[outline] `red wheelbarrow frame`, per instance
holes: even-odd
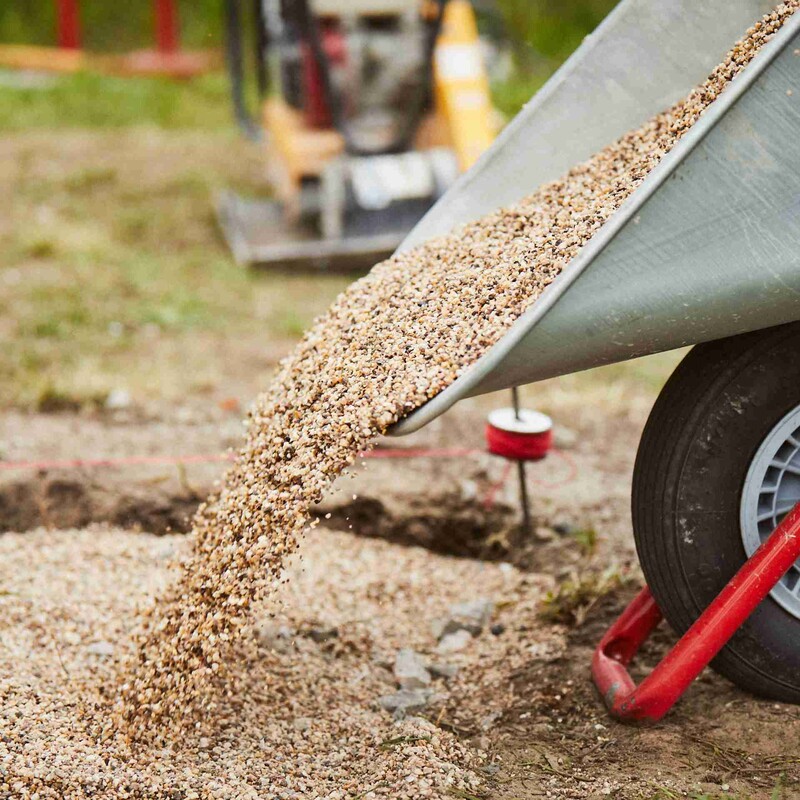
[[[592,664],[593,678],[611,715],[621,721],[642,724],[656,722],[668,712],[692,682],[717,654],[800,556],[800,503],[798,503],[757,551],[743,566],[651,673],[637,687],[626,668],[643,643],[662,620],[662,615],[649,589],[643,589],[606,633],[595,651]]]

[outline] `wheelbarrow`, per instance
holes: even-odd
[[[634,538],[648,586],[602,640],[593,663],[594,678],[611,712],[620,719],[644,721],[660,718],[707,663],[743,688],[779,701],[800,702],[800,509],[788,514],[800,498],[800,15],[794,15],[503,338],[448,388],[396,425],[391,433],[402,436],[424,426],[461,399],[688,345],[696,345],[666,384],[649,418],[638,450],[632,492]],[[404,250],[521,198],[687,93],[707,75],[746,28],[774,5],[760,0],[624,0],[511,123],[495,143],[423,219],[400,247]],[[682,639],[637,690],[625,667],[663,614]]]

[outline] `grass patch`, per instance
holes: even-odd
[[[94,409],[101,407],[105,404],[108,394],[104,391],[79,395],[74,394],[67,390],[63,390],[47,382],[40,390],[34,405],[35,410],[41,413],[75,412],[88,407]]]
[[[569,535],[578,545],[583,556],[590,557],[595,554],[597,548],[598,538],[596,529],[592,527],[574,529],[570,531]]]
[[[575,627],[582,625],[591,609],[603,598],[621,587],[625,581],[616,569],[613,567],[601,573],[575,574],[558,585],[556,589],[547,593],[541,603],[538,613],[539,618],[544,622]]]
[[[224,73],[213,73],[180,83],[164,78],[120,78],[88,72],[57,76],[41,86],[15,86],[12,79],[0,82],[0,130],[7,131],[62,128],[116,128],[150,124],[165,129],[196,128],[206,130],[232,130],[234,126],[230,104],[228,82]]]
[[[513,60],[513,70],[507,78],[492,83],[494,103],[507,117],[516,114],[522,107],[616,5],[617,0],[566,0],[557,3],[552,0],[498,0],[497,6],[502,22],[502,31],[510,46]]]

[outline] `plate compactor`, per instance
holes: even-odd
[[[661,718],[707,663],[748,691],[781,701],[800,703],[800,14],[796,12],[504,337],[447,389],[395,426],[395,435],[416,431],[461,399],[673,348],[696,345],[663,389],[642,437],[633,477],[633,532],[647,586],[598,645],[592,675],[611,713],[622,720],[646,722]],[[415,228],[401,247],[409,248],[521,198],[682,97],[700,83],[750,25],[774,6],[773,0],[624,0]],[[682,637],[664,660],[637,688],[625,667],[663,615]],[[498,437],[510,459],[524,459],[524,413]]]
[[[264,141],[267,179],[275,196],[271,201],[249,200],[226,191],[218,200],[218,217],[237,262],[251,264],[353,268],[368,267],[393,251],[420,218],[494,139],[494,117],[473,8],[466,0],[254,0],[254,46],[245,47],[246,14],[241,0],[227,0],[228,60],[238,121],[248,137]],[[262,108],[260,123],[247,112],[244,74],[254,63]]]

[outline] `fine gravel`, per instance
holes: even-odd
[[[550,585],[543,577],[523,574],[512,567],[435,555],[426,550],[329,530],[309,536],[300,554],[287,559],[288,585],[258,612],[251,630],[238,642],[229,672],[232,690],[218,706],[213,732],[186,735],[178,748],[141,747],[130,751],[113,742],[97,745],[92,722],[108,708],[96,686],[114,682],[116,661],[92,646],[100,641],[128,653],[137,607],[165,588],[171,578],[169,560],[188,556],[192,541],[184,535],[157,536],[99,526],[77,531],[38,531],[0,536],[0,606],[2,614],[0,657],[0,797],[4,800],[82,798],[185,800],[196,798],[238,800],[389,799],[477,795],[487,756],[441,724],[472,730],[511,701],[511,672],[524,666],[531,646],[547,642],[554,658],[563,648],[563,635],[536,622],[536,605]],[[460,668],[457,679],[434,678],[425,720],[410,714],[398,722],[379,700],[397,689],[392,666],[403,647],[431,655],[436,640],[424,622],[444,613],[452,603],[469,599],[475,590],[503,601],[506,625],[521,617],[528,620],[524,634],[497,638],[486,632],[453,660]],[[269,625],[285,632],[278,647],[258,634]],[[333,633],[321,641],[313,634],[321,629]]]
[[[191,550],[179,561],[176,577],[143,613],[130,650],[89,655],[119,663],[93,693],[87,689],[75,703],[75,721],[98,742],[97,750],[73,762],[69,779],[52,748],[47,759],[20,740],[0,740],[0,759],[12,765],[14,779],[29,795],[79,797],[89,778],[135,753],[150,752],[150,777],[163,773],[173,757],[201,737],[212,737],[235,708],[244,710],[258,692],[284,694],[278,675],[260,687],[240,678],[239,645],[257,607],[286,579],[284,566],[310,522],[309,511],[330,485],[391,424],[441,391],[493,345],[561,272],[763,45],[800,5],[800,0],[781,4],[748,32],[711,76],[682,101],[512,207],[494,213],[451,234],[381,263],[344,293],[306,335],[251,413],[247,441],[217,494],[201,507],[195,520]],[[37,702],[34,679],[24,717],[37,742],[65,732],[48,728],[54,706]],[[124,793],[104,783],[105,797],[155,796],[126,783]],[[47,637],[56,621],[42,619],[41,637]],[[252,786],[257,787],[262,766],[252,765]],[[336,797],[321,786],[316,796]],[[260,723],[269,729],[269,714]]]

